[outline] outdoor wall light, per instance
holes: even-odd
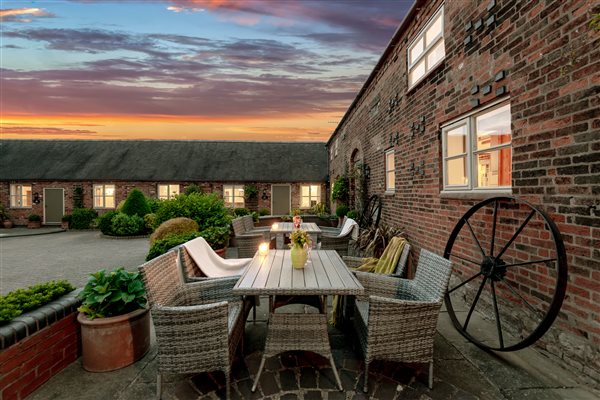
[[[370,169],[369,165],[365,164],[364,165],[364,175],[366,179],[370,179]]]
[[[258,250],[260,255],[267,255],[269,251],[269,243],[264,242],[259,245],[259,250]]]
[[[262,200],[267,200],[268,198],[267,191],[265,190],[263,190],[262,197],[261,195]]]
[[[41,201],[40,196],[38,192],[35,192],[33,195],[33,200],[32,200],[34,204],[39,204]]]

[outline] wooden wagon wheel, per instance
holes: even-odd
[[[370,226],[377,227],[379,223],[381,214],[381,202],[380,198],[376,195],[372,195],[369,199],[361,215],[359,223],[359,227],[365,228]]]
[[[466,338],[481,348],[499,351],[515,351],[529,346],[539,339],[550,327],[559,313],[565,293],[567,281],[567,266],[565,248],[558,228],[546,213],[527,202],[513,197],[494,197],[476,204],[459,220],[450,236],[443,255],[454,262],[454,274],[445,297],[446,307],[456,329]],[[491,336],[476,323],[479,318],[495,321],[496,333]]]

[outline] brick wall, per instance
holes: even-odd
[[[552,329],[537,344],[585,375],[600,380],[600,256],[600,39],[600,33],[588,27],[592,14],[600,12],[600,8],[591,1],[549,1],[541,2],[464,0],[444,2],[445,60],[411,90],[407,88],[407,46],[443,2],[423,1],[417,14],[405,28],[368,86],[335,132],[328,147],[331,155],[338,140],[338,154],[330,162],[330,180],[346,172],[353,153],[358,152],[370,167],[369,194],[381,195],[383,203],[382,221],[403,228],[413,244],[413,269],[421,247],[442,253],[454,225],[469,208],[493,192],[480,195],[443,195],[441,125],[503,98],[510,98],[512,131],[512,194],[538,205],[557,223],[565,243],[569,268],[568,290],[562,310]],[[510,256],[516,259],[543,254],[549,239],[537,232],[535,223],[519,240]],[[390,195],[384,194],[384,152],[391,147],[395,148],[396,192]],[[551,289],[541,281],[549,272],[540,267],[536,274],[518,277],[523,289],[546,296]],[[477,232],[486,233],[484,219]],[[464,244],[473,245],[468,237],[462,237]],[[469,268],[463,265],[456,273],[461,274]],[[506,217],[507,227],[515,223]]]
[[[83,199],[85,208],[93,208],[93,184],[116,184],[116,195],[115,200],[116,204],[125,199],[134,188],[140,189],[147,197],[157,198],[157,182],[130,181],[124,182],[107,180],[102,182],[82,181],[75,182],[65,181],[34,181],[0,182],[0,202],[6,205],[10,204],[9,199],[10,183],[32,184],[32,193],[39,193],[43,198],[44,188],[64,188],[64,201],[65,213],[71,213],[73,209],[73,202],[74,188],[83,187]],[[271,210],[271,183],[247,182],[243,184],[254,183],[258,189],[258,200],[247,202],[246,206],[254,212],[264,208]],[[32,204],[32,208],[17,209],[7,208],[15,225],[27,225],[27,218],[30,213],[44,215],[43,200],[38,204]],[[306,184],[316,184],[321,186],[321,201],[326,203],[326,184],[319,182],[311,183],[288,183],[291,187],[291,196],[292,208],[299,208],[300,202],[300,186]],[[181,193],[187,187],[193,183],[201,187],[204,192],[215,192],[222,196],[223,192],[223,185],[230,183],[216,182],[173,182],[180,185]],[[106,210],[98,210],[101,215]]]
[[[28,337],[0,353],[0,378],[1,398],[5,400],[19,400],[23,399],[44,383],[79,357],[79,326],[76,319],[77,313],[73,313],[58,322]]]

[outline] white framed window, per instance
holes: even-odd
[[[445,56],[444,25],[444,9],[443,5],[430,19],[426,25],[408,47],[408,85],[409,89],[416,85],[420,81],[432,70],[444,60]]]
[[[244,199],[244,185],[223,185],[223,196],[226,207],[237,208],[243,208],[245,204]]]
[[[167,200],[171,199],[180,194],[180,185],[178,184],[158,184],[158,198],[161,200]]]
[[[335,143],[335,145],[334,150],[335,148],[334,155],[337,156],[338,154],[338,148],[339,142],[339,138],[336,138]]]
[[[394,149],[391,149],[385,152],[385,184],[386,192],[395,192],[395,156]]]
[[[115,208],[115,184],[95,184],[93,188],[93,200],[94,208],[105,208],[109,209],[111,208]]]
[[[510,192],[512,181],[511,113],[509,102],[503,102],[472,114],[442,127],[443,167],[444,191],[471,191],[492,189]]]
[[[10,184],[10,208],[32,208],[32,185],[14,184]]]
[[[300,208],[310,208],[314,206],[319,203],[321,198],[320,191],[320,185],[301,185],[301,195]]]

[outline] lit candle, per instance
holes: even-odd
[[[269,243],[264,242],[259,245],[259,254],[262,255],[267,255],[269,251]]]
[[[272,229],[276,229],[274,230],[278,229],[278,225],[279,227],[278,223],[274,223],[272,226]]]

